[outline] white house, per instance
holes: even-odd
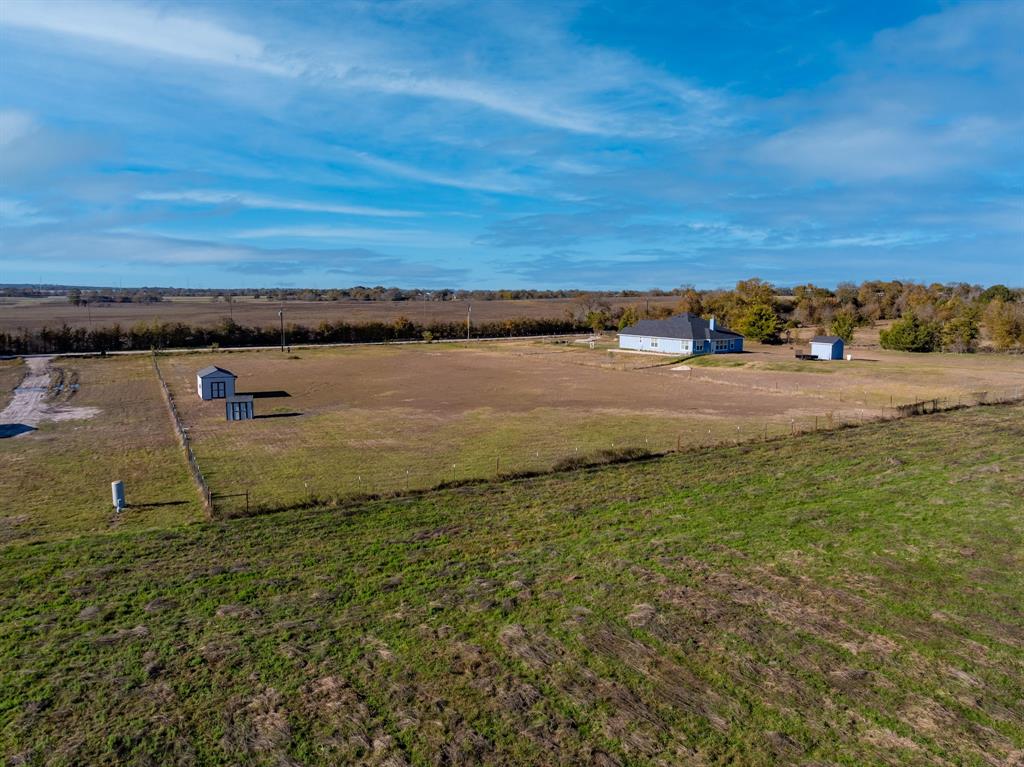
[[[811,339],[810,348],[810,355],[815,358],[821,360],[842,360],[844,352],[844,343],[841,338],[834,336],[816,336]]]
[[[619,348],[677,355],[711,353],[737,353],[743,351],[743,336],[718,325],[713,316],[709,321],[688,312],[661,320],[641,320],[619,332]]]
[[[197,371],[197,393],[203,400],[224,399],[235,396],[235,383],[237,376],[227,370],[212,365]]]

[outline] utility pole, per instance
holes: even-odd
[[[280,323],[281,343],[281,351],[284,352],[285,350],[285,335],[283,319],[283,302],[282,300],[281,308],[278,313]]]
[[[472,304],[470,303],[468,308],[467,319],[467,343],[470,339],[471,319]]]

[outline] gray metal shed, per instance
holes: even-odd
[[[226,398],[225,405],[226,419],[230,421],[248,420],[254,418],[253,395],[249,394],[247,395],[237,395]]]

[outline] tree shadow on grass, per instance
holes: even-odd
[[[264,391],[236,392],[236,396],[251,396],[255,399],[272,398],[290,398],[291,396],[289,392],[282,390],[268,390]]]
[[[279,413],[256,415],[255,414],[254,419],[284,418],[301,416],[303,414],[299,412],[288,412],[286,413]]]
[[[127,510],[140,510],[147,509],[170,506],[186,505],[190,503],[190,501],[184,500],[174,500],[170,501],[158,501],[126,504],[124,508]]]

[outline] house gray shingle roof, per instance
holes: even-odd
[[[720,326],[712,331],[709,321],[690,313],[685,313],[661,320],[641,320],[636,323],[621,330],[619,335],[631,335],[664,338],[722,340],[741,338],[741,334],[729,330]]]
[[[833,344],[837,342],[841,342],[843,340],[836,336],[816,336],[811,339],[811,343],[824,343]]]
[[[213,365],[211,365],[197,371],[197,376],[201,378],[214,373],[218,373],[227,375],[237,379],[236,375],[227,370]]]

